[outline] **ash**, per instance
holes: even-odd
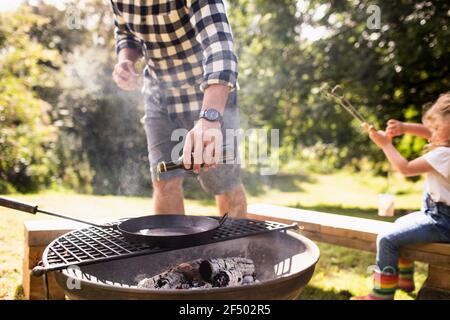
[[[138,288],[157,289],[197,289],[220,288],[234,286],[248,285],[257,282],[254,263],[251,259],[238,257],[228,257],[230,258],[207,259],[199,259],[182,263],[159,274],[152,277],[140,280],[137,286]]]

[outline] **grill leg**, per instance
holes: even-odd
[[[48,277],[47,273],[45,273],[43,274],[44,288],[44,295],[46,300],[49,300],[49,288]]]

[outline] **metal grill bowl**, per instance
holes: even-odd
[[[55,273],[57,282],[70,299],[223,299],[293,299],[297,297],[311,278],[320,255],[318,247],[310,240],[292,231],[286,232],[275,232],[194,247],[165,252],[84,266],[77,268],[71,268]],[[243,286],[220,288],[178,290],[172,289],[162,289],[158,290],[136,288],[137,283],[143,278],[153,276],[180,263],[194,259],[220,258],[238,256],[252,258],[255,264],[258,282],[254,284]]]

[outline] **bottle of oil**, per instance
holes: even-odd
[[[162,161],[157,164],[157,176],[158,180],[161,173],[163,173],[178,169],[183,169],[189,171],[193,169],[192,163],[194,162],[193,155],[191,155],[191,164],[190,168],[186,168],[183,163],[183,156],[174,161],[167,161],[169,162]],[[218,163],[225,163],[236,159],[236,151],[235,146],[224,145],[222,151],[222,155]],[[201,167],[205,166],[202,162]]]

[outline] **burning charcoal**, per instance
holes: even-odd
[[[179,264],[179,265],[155,276],[141,280],[138,284],[138,288],[161,289],[202,289],[216,287],[220,287],[235,286],[245,284],[250,284],[254,282],[255,267],[252,260],[238,257],[204,260],[200,259]]]
[[[201,281],[199,270],[201,260],[194,260],[194,261],[183,263],[162,273],[161,273],[150,278],[147,278],[140,281],[137,286],[140,288],[159,289],[182,289],[181,287],[185,288],[190,282],[197,281]]]
[[[213,281],[212,286],[215,287],[225,287],[228,285],[229,281],[230,280],[228,275],[224,272],[220,272],[213,278],[212,283]]]
[[[204,283],[197,283],[193,285],[190,289],[192,290],[205,289],[211,288],[213,287],[212,284],[203,282]]]
[[[176,288],[177,289],[189,289],[193,286],[189,283],[181,283],[183,284],[179,284]]]
[[[180,264],[172,270],[182,273],[186,278],[187,279],[191,281],[201,281],[201,276],[199,270],[202,260],[200,259]]]
[[[138,287],[141,288],[166,289],[175,288],[181,283],[185,281],[185,278],[183,274],[179,272],[173,272],[170,270],[168,271],[150,278],[143,279],[138,283]]]
[[[231,258],[217,259],[203,260],[200,265],[200,273],[202,277],[205,281],[212,282],[215,276],[222,272],[233,270],[230,274],[227,274],[228,278],[231,274],[231,278],[229,280],[234,283],[237,279],[239,273],[241,282],[244,276],[253,276],[255,272],[255,267],[253,262],[251,259],[236,257]],[[225,277],[227,276],[222,275],[221,278]]]
[[[242,284],[245,285],[251,284],[255,282],[255,279],[253,275],[248,275],[243,277]]]
[[[229,269],[227,270],[223,270],[219,272],[213,277],[212,282],[213,287],[221,287],[234,286],[241,285],[244,277],[243,276],[241,271],[236,269]]]
[[[155,289],[156,287],[156,283],[155,279],[151,278],[147,278],[140,280],[137,286],[138,288],[142,288]]]
[[[168,272],[168,273],[158,279],[156,283],[158,288],[167,289],[175,288],[177,286],[181,283],[186,281],[186,280],[183,274],[179,272]]]

